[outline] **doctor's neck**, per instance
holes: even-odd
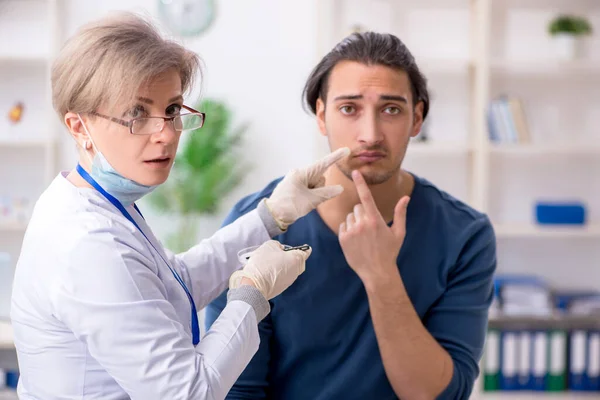
[[[389,222],[393,219],[394,209],[399,199],[406,195],[411,195],[414,185],[414,177],[406,171],[399,169],[394,175],[384,182],[379,184],[369,185],[369,188],[377,206],[384,219]],[[346,215],[353,211],[354,206],[360,202],[356,188],[351,178],[341,171],[338,167],[334,165],[325,173],[326,185],[341,185],[345,189],[340,196],[322,203],[319,207],[319,213],[324,218],[328,213],[335,219],[345,218]]]
[[[83,188],[93,188],[77,171],[74,167],[68,174],[66,178],[68,181],[76,187]],[[88,172],[90,172],[90,165],[89,161],[84,158],[86,157],[80,157],[79,164]]]

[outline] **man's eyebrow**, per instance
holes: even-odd
[[[380,99],[383,100],[399,101],[401,102],[408,103],[408,101],[404,96],[394,95],[382,95],[381,94]]]
[[[408,101],[406,97],[397,95],[393,95],[383,94],[384,95],[380,95],[380,100],[393,101],[398,101],[406,103],[408,103]],[[361,99],[364,97],[361,95],[341,95],[334,98],[334,101],[345,100],[356,100]]]
[[[335,101],[342,100],[355,100],[363,98],[363,96],[361,95],[341,95],[334,98]]]

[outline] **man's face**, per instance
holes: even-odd
[[[370,185],[381,184],[399,172],[410,138],[416,136],[421,129],[423,104],[419,103],[414,107],[408,75],[404,72],[380,65],[370,65],[349,61],[342,61],[334,67],[329,77],[326,105],[320,98],[317,102],[317,119],[321,133],[327,136],[332,151],[342,147],[350,147],[351,154],[337,164],[340,170],[350,179],[352,170],[358,169]]]

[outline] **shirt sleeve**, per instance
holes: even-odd
[[[144,256],[143,244],[131,234],[115,234],[115,227],[94,230],[74,245],[64,269],[54,280],[50,301],[54,316],[65,324],[86,348],[90,355],[110,374],[132,399],[223,399],[258,348],[259,341],[256,316],[251,306],[243,301],[232,301],[225,308],[211,330],[195,348],[192,344],[191,338],[178,318],[173,304],[167,300],[166,289],[154,270],[154,262]]]
[[[424,322],[427,329],[438,342],[450,355],[453,361],[453,374],[450,383],[437,399],[468,399],[472,391],[475,379],[479,373],[479,361],[482,355],[487,329],[488,313],[493,297],[493,277],[496,267],[496,243],[494,231],[487,217],[483,217],[471,225],[460,242],[463,243],[456,263],[449,273],[447,284],[447,290],[426,316]]]
[[[266,399],[269,388],[269,366],[271,357],[270,350],[270,345],[272,334],[272,325],[271,316],[267,314],[267,317],[259,323],[258,327],[260,339],[259,347],[257,352],[228,393],[226,399],[229,400],[239,400],[250,399],[255,400],[262,399]],[[225,292],[207,306],[205,316],[205,326],[207,330],[211,329],[216,321],[224,311],[226,304],[226,292]]]
[[[260,245],[281,232],[263,202],[260,202],[257,208],[240,217],[227,226],[223,227],[211,237],[202,241],[184,253],[178,254],[167,253],[170,260],[190,290],[199,311],[226,289],[231,274],[242,266],[238,260],[237,253],[244,248]]]

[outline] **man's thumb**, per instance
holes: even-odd
[[[394,218],[392,227],[391,227],[395,235],[399,238],[403,238],[405,234],[406,228],[406,220],[407,208],[410,198],[407,196],[403,196],[398,202],[395,207],[394,212]]]

